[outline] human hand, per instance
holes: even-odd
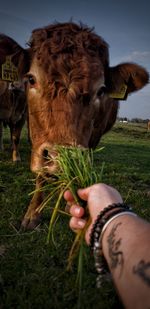
[[[98,183],[100,184],[95,184],[91,186],[84,189],[79,189],[77,192],[79,197],[83,200],[87,202],[87,204],[91,219],[91,223],[86,232],[85,237],[87,244],[89,244],[90,240],[90,235],[93,223],[94,223],[99,213],[106,207],[111,204],[116,203],[121,203],[123,202],[122,198],[120,194],[117,190],[112,187],[102,183]],[[82,229],[84,228],[86,223],[86,219],[84,218],[85,212],[84,208],[79,205],[75,204],[74,198],[73,197],[70,191],[67,190],[64,194],[64,197],[70,207],[69,211],[72,216],[72,217],[69,224],[71,229],[74,230]]]

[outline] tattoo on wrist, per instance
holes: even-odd
[[[111,231],[107,238],[108,245],[108,249],[110,261],[110,268],[112,269],[116,269],[118,265],[121,266],[121,271],[124,264],[124,261],[123,252],[119,249],[121,245],[121,240],[123,239],[119,238],[117,241],[116,236],[116,231],[118,228],[122,223],[120,222],[113,226],[113,229],[112,227]]]
[[[143,260],[141,260],[137,265],[133,267],[133,273],[139,276],[146,284],[146,285],[150,286],[150,262],[146,262]]]

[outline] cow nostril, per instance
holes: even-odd
[[[48,151],[49,150],[45,149],[43,151],[43,156],[46,160],[48,157]]]
[[[42,165],[44,169],[44,172],[48,171],[48,174],[52,174],[56,169],[56,164],[57,166],[56,159],[56,155],[57,153],[51,149],[50,148],[46,148],[46,147],[47,146],[43,147],[42,154]]]

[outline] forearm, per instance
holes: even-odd
[[[113,277],[113,279],[119,294],[126,308],[138,308],[142,309],[146,308],[150,308],[150,243],[149,239],[150,231],[150,224],[144,221],[138,217],[134,217],[129,215],[123,215],[113,220],[107,227],[104,233],[102,240],[102,244],[103,252]]]

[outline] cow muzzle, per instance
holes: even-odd
[[[53,146],[46,143],[45,143],[40,146],[40,147],[32,149],[31,160],[31,171],[35,173],[42,174],[47,173],[52,174],[56,171],[57,167],[56,160],[55,160],[57,156],[57,152]]]
[[[56,159],[58,155],[58,150],[59,152],[57,145],[52,145],[45,143],[43,143],[40,147],[32,149],[31,160],[31,171],[42,175],[46,174],[50,174],[51,175],[55,173],[58,168],[58,164]],[[62,147],[75,147],[85,149],[87,149],[87,147],[83,147],[82,145],[62,145]]]

